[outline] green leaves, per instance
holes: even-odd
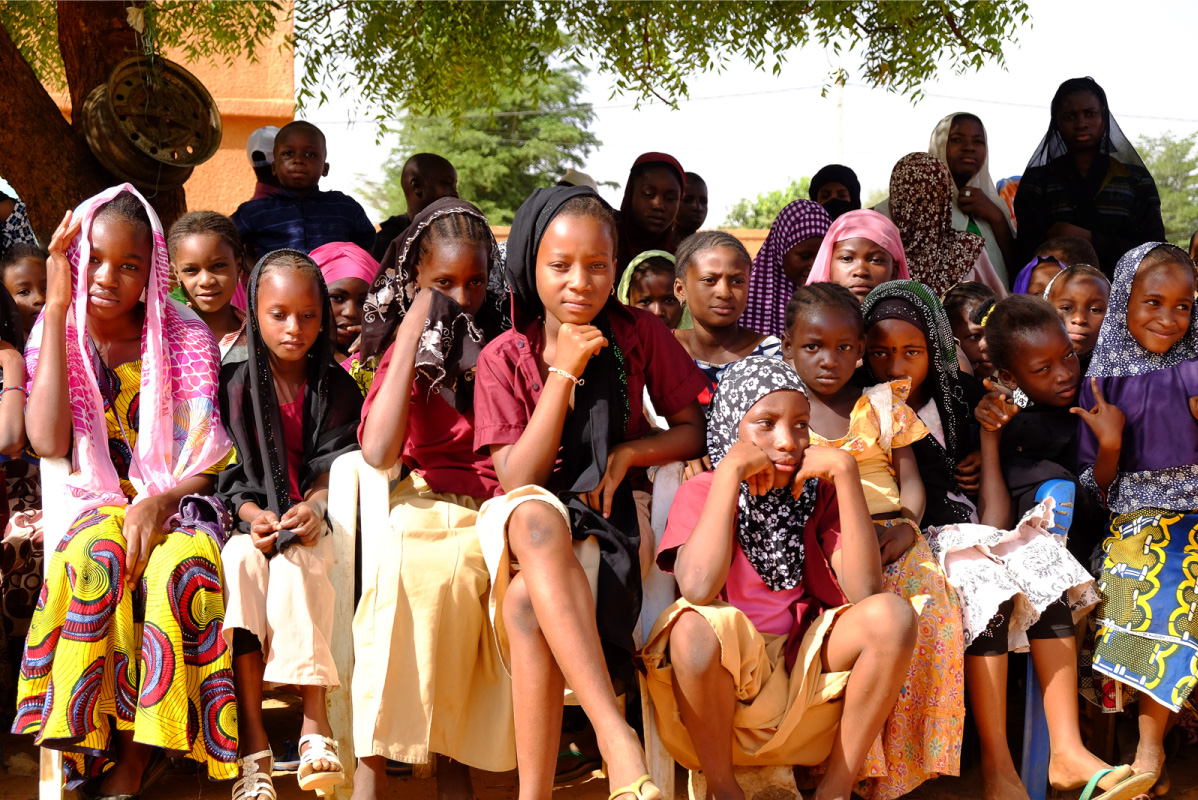
[[[771,227],[775,219],[784,207],[796,200],[809,198],[810,177],[803,177],[798,180],[792,180],[786,189],[760,194],[754,200],[742,199],[732,207],[722,227],[731,228],[767,229]]]
[[[1142,137],[1137,144],[1137,149],[1154,179],[1161,199],[1161,211],[1168,241],[1188,249],[1190,236],[1198,229],[1198,157],[1194,149],[1198,139],[1198,132],[1179,139],[1169,132],[1157,137]]]

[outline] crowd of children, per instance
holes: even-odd
[[[1119,131],[1095,82],[1065,82],[1053,100],[1051,126],[1010,207],[989,180],[986,129],[974,114],[949,115],[934,128],[928,150],[898,160],[884,205],[862,210],[857,176],[840,164],[817,172],[810,198],[784,207],[755,258],[732,234],[705,229],[707,183],[662,152],[637,158],[616,211],[579,172],[530,195],[500,244],[479,209],[456,196],[456,173],[445,158],[420,153],[402,171],[409,212],[375,230],[352,198],[318,188],[329,167],[322,133],[303,121],[254,140],[260,190],[232,216],[191,211],[165,231],[150,204],[131,186],[112,187],[67,213],[44,251],[25,237],[0,251],[0,441],[8,498],[1,564],[0,689],[14,731],[66,754],[66,783],[87,798],[136,798],[180,755],[233,782],[233,800],[275,799],[275,760],[262,715],[264,686],[291,686],[302,700],[298,785],[328,795],[356,759],[355,800],[380,798],[395,764],[436,761],[441,797],[473,797],[469,768],[518,772],[521,799],[544,800],[578,748],[563,737],[565,697],[573,696],[590,726],[616,800],[662,800],[619,696],[637,693],[640,668],[663,743],[682,766],[703,771],[713,799],[741,800],[734,766],[789,765],[820,799],[895,800],[935,776],[959,774],[968,698],[987,799],[1027,798],[1007,742],[1007,654],[1030,649],[1050,729],[1050,785],[1109,800],[1166,794],[1165,741],[1198,680],[1194,619],[1198,512],[1198,280],[1191,254],[1165,242],[1153,182]],[[396,472],[381,557],[363,565],[352,631],[333,629],[328,483],[336,459],[357,449],[370,467]],[[1107,764],[1088,750],[1079,725],[1079,701],[1116,711],[1135,701],[1140,737],[1128,764]],[[71,459],[63,502],[71,525],[53,552],[43,553],[38,458]],[[654,569],[674,574],[677,600],[641,631],[642,582]],[[324,698],[337,687],[352,693],[354,753],[339,753]],[[352,635],[357,669],[346,688],[332,660],[333,638]],[[653,504],[672,493],[666,527],[655,532]],[[685,479],[664,492],[668,464]]]

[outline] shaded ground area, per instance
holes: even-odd
[[[29,738],[7,734],[2,737],[5,769],[0,772],[0,800],[37,800],[36,751]],[[165,777],[142,796],[146,800],[224,800],[230,797],[232,784],[212,782],[193,774],[173,774]],[[279,694],[269,695],[265,716],[276,753],[281,753],[283,740],[297,740],[300,723],[298,699]],[[926,783],[908,796],[912,800],[954,800],[958,798],[980,798],[982,794],[980,777],[976,768],[968,768],[961,778],[943,778]],[[1168,797],[1172,800],[1198,800],[1198,747],[1183,748],[1168,762],[1173,788]],[[517,794],[515,772],[498,774],[475,771],[474,783],[478,800],[513,800]],[[436,781],[408,777],[393,777],[385,800],[436,800]],[[609,788],[603,777],[593,777],[555,790],[556,800],[606,800]],[[279,800],[314,800],[315,793],[299,791],[293,774],[276,773],[275,779]],[[686,799],[686,772],[679,767],[676,782],[679,798]],[[1077,797],[1077,791],[1059,797]]]

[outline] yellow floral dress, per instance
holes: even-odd
[[[892,800],[906,794],[922,783],[941,774],[959,775],[964,715],[964,653],[963,620],[959,601],[923,537],[917,533],[916,541],[900,559],[884,568],[885,589],[906,598],[919,615],[916,648],[897,702],[861,770],[856,793],[867,800]],[[906,402],[910,389],[909,381],[902,380],[876,386],[864,391],[850,415],[849,433],[841,439],[829,440],[811,432],[811,444],[841,448],[853,454],[858,463],[863,488],[871,515],[892,514],[900,510],[899,488],[891,462],[891,451],[924,438],[930,432]]]
[[[212,780],[236,777],[237,721],[230,653],[221,634],[224,611],[219,543],[201,529],[176,526],[152,552],[139,586],[127,587],[123,525],[128,506],[105,506],[85,512],[76,520],[53,553],[42,594],[33,617],[19,677],[17,716],[13,732],[35,735],[37,744],[65,751],[68,789],[104,771],[113,729],[133,731],[135,740],[204,763]],[[110,456],[130,500],[137,493],[127,478],[137,438],[141,359],[115,367],[114,402],[105,407]],[[228,458],[205,473],[220,472]]]

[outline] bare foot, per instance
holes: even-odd
[[[1151,793],[1151,797],[1164,797],[1170,789],[1170,782],[1165,769],[1165,756],[1163,745],[1154,745],[1141,738],[1137,747],[1136,758],[1131,766],[1135,773],[1146,772],[1154,772],[1159,776]]]
[[[1030,800],[1027,792],[1018,775],[1012,772],[1011,774],[997,773],[990,775],[983,772],[984,800]]]
[[[630,727],[625,726],[624,734],[605,750],[608,772],[609,784],[612,792],[633,784],[642,776],[648,773],[644,752],[636,735]],[[661,794],[650,781],[640,789],[646,800],[660,800]],[[631,794],[621,796],[621,800],[635,800]]]
[[[1084,787],[1096,772],[1112,767],[1085,749],[1079,749],[1072,751],[1053,752],[1050,757],[1049,772],[1049,783],[1054,789],[1066,791]],[[1098,789],[1107,790],[1133,774],[1132,766],[1120,765],[1099,780]]]
[[[358,759],[353,782],[353,792],[350,800],[378,800],[382,788],[385,784],[386,778],[386,759],[381,756],[371,756]]]

